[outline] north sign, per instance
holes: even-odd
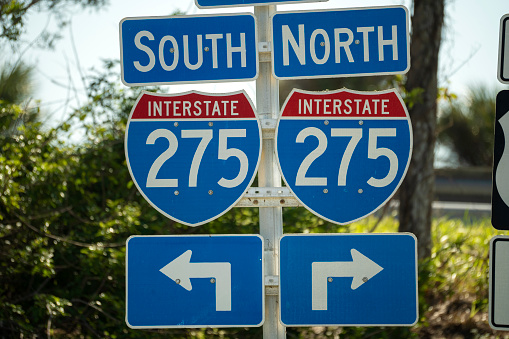
[[[264,320],[263,240],[259,235],[209,235],[203,236],[133,236],[127,240],[126,265],[126,322],[130,328],[172,328],[261,326]]]
[[[280,241],[280,312],[281,322],[286,326],[411,326],[418,321],[417,265],[416,240],[415,235],[408,233],[396,234],[294,234],[284,235]]]
[[[133,180],[140,192],[151,205],[164,215],[180,223],[192,226],[197,226],[217,218],[229,210],[243,195],[254,179],[257,169],[261,152],[261,130],[252,103],[244,91],[222,94],[207,94],[194,91],[180,94],[158,94],[147,92],[142,93],[135,104],[129,117],[125,135],[125,149],[127,164]]]
[[[256,20],[253,14],[249,13],[234,14],[185,16],[124,18],[120,23],[121,65],[121,78],[123,83],[128,86],[140,86],[185,83],[247,81],[256,79],[258,75],[258,58]]]
[[[401,98],[395,90],[390,90],[375,92],[361,92],[345,89],[328,92],[311,92],[294,89],[285,102],[276,128],[276,147],[278,162],[284,180],[297,199],[310,211],[329,221],[341,224],[347,224],[371,214],[387,202],[394,194],[400,185],[406,173],[410,160],[413,146],[411,122],[406,108]]]
[[[273,66],[273,75],[279,79],[363,76],[390,74],[402,74],[407,72],[410,66],[408,16],[408,10],[402,6],[381,7],[332,10],[284,12],[277,13],[272,16]]]

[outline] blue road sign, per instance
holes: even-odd
[[[162,214],[178,222],[191,226],[197,226],[217,218],[226,212],[240,200],[254,179],[257,169],[261,152],[261,130],[252,103],[244,91],[222,94],[205,94],[192,91],[187,93],[166,95],[147,92],[142,93],[135,104],[129,118],[125,136],[125,148],[127,163],[132,178],[138,189],[147,201]]]
[[[219,7],[248,6],[259,5],[261,6],[273,4],[284,4],[295,3],[318,2],[324,2],[329,0],[195,0],[197,7],[202,8]]]
[[[133,236],[127,240],[126,269],[126,322],[130,328],[143,328],[246,327],[261,326],[264,320],[263,242],[259,235],[209,235],[203,236]]]
[[[362,76],[406,73],[410,66],[408,16],[407,8],[401,6],[313,11],[283,12],[272,15],[273,52],[272,56],[274,77],[281,79]]]
[[[257,34],[255,17],[250,13],[236,14],[125,18],[120,23],[121,63],[121,79],[126,86],[140,86],[166,84],[232,81],[245,81],[257,79],[258,71]]]
[[[346,89],[328,92],[311,92],[293,89],[283,106],[276,130],[276,150],[280,169],[287,186],[304,206],[317,215],[332,222],[346,224],[362,218],[372,213],[385,204],[394,194],[405,176],[410,160],[412,148],[412,130],[407,110],[401,98],[395,90],[372,92],[359,92]]]
[[[284,235],[280,241],[280,311],[281,322],[287,326],[339,325],[344,326],[413,326],[418,319],[417,267],[416,240],[415,235],[408,233],[396,234],[298,234]]]

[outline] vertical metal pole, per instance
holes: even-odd
[[[279,276],[279,238],[283,235],[282,216],[282,207],[259,209],[260,221],[260,233],[265,241],[264,261],[265,267],[265,276],[274,277]],[[271,67],[271,62],[259,62],[259,75],[256,81],[256,105],[262,124],[264,119],[277,119],[279,112],[279,82],[272,76]],[[261,190],[265,187],[281,187],[281,176],[277,166],[275,155],[275,138],[263,139],[262,151],[258,175],[258,185]],[[286,329],[279,321],[279,293],[269,293],[266,287],[265,306],[265,321],[263,327],[263,337],[267,339],[286,339]],[[260,42],[271,42],[270,15],[276,12],[276,5],[268,6],[255,6],[255,14],[258,26],[258,38]]]

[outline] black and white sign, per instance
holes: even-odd
[[[496,111],[495,134],[494,151],[493,174],[492,199],[492,224],[496,229],[503,230],[509,230],[509,113],[509,91],[505,90],[498,93],[496,100]]]

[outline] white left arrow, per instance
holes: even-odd
[[[192,291],[192,286],[190,278],[211,278],[211,282],[215,283],[216,291],[216,311],[231,311],[231,264],[228,262],[212,262],[192,263],[190,262],[192,251],[188,250],[159,270],[188,291]]]
[[[384,269],[370,259],[365,256],[355,249],[351,249],[352,261],[344,262],[312,262],[312,310],[327,310],[328,282],[329,278],[336,277],[352,277],[351,289],[355,290]]]

